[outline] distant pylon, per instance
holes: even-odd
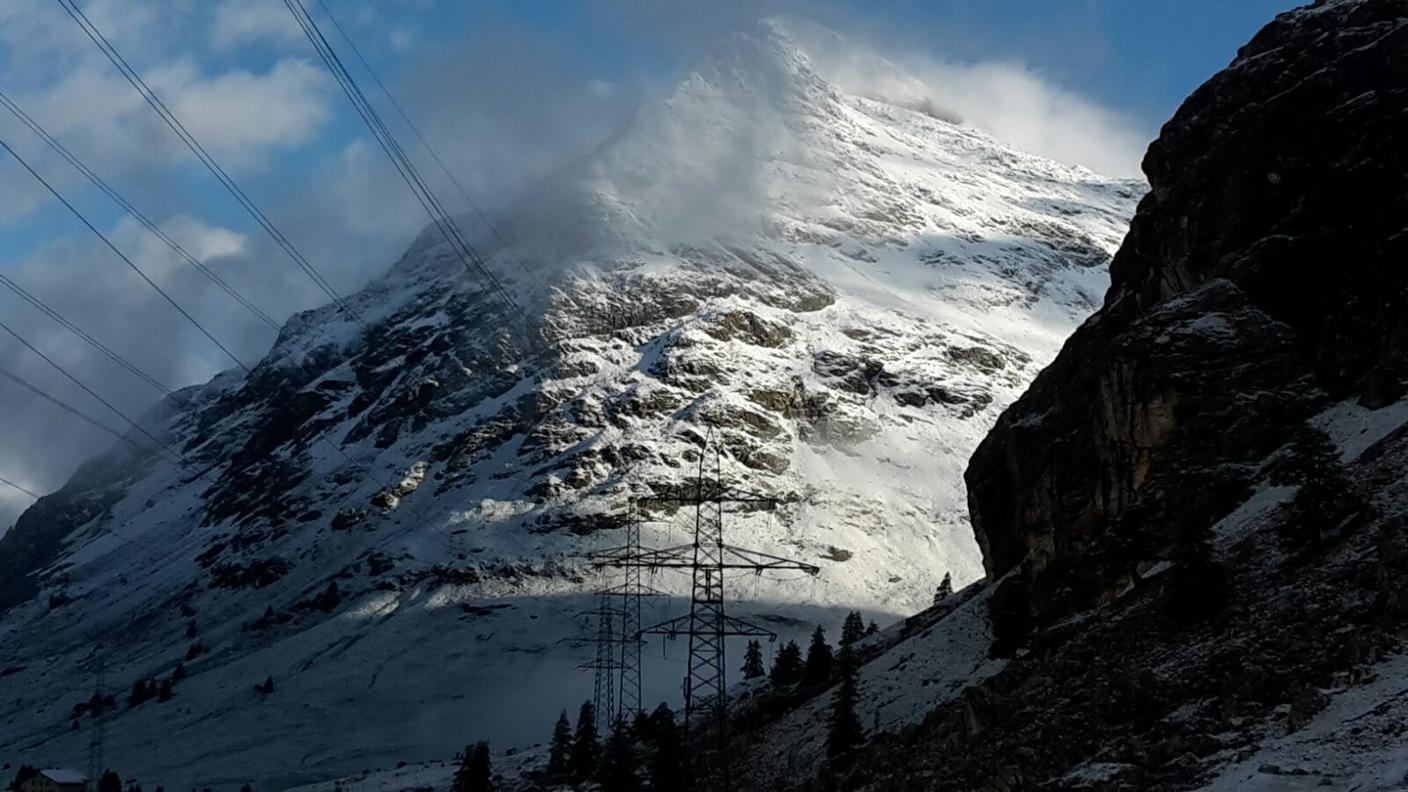
[[[104,741],[104,726],[102,714],[105,697],[105,668],[106,662],[104,648],[100,645],[95,648],[96,659],[94,692],[90,714],[91,719],[89,739],[87,789],[91,792],[96,792],[101,775],[105,772]]]
[[[621,624],[620,637],[620,671],[619,720],[634,719],[642,710],[641,633],[641,598],[646,594],[642,581],[642,567],[633,565],[624,567],[625,578],[620,599]],[[632,500],[628,515],[626,544],[629,558],[640,555],[641,518]]]
[[[603,588],[598,594],[598,602],[596,608],[588,613],[595,619],[596,630],[594,637],[588,639],[596,645],[596,657],[581,667],[594,671],[593,703],[595,725],[599,733],[604,733],[613,727],[617,716],[616,702],[614,686],[620,667],[617,649],[620,634],[616,627],[618,613],[612,602],[613,596],[609,589]]]

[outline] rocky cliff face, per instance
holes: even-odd
[[[1402,395],[1408,346],[1408,235],[1404,173],[1408,165],[1408,34],[1403,1],[1381,2],[1325,2],[1275,20],[1240,51],[1237,61],[1190,96],[1151,147],[1144,163],[1151,186],[1111,267],[1112,283],[1103,308],[1074,334],[1056,360],[1003,416],[976,452],[966,473],[973,524],[989,577],[998,578],[1025,563],[1021,575],[1035,585],[1048,570],[1074,571],[1086,563],[1094,546],[1139,533],[1142,545],[1113,569],[1085,568],[1091,588],[1108,593],[1128,578],[1129,564],[1164,558],[1182,530],[1209,523],[1235,506],[1258,461],[1284,443],[1299,423],[1331,401],[1351,395],[1378,407]],[[1034,610],[1060,610],[1064,605],[1034,601]]]

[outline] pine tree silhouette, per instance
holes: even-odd
[[[18,792],[25,783],[40,773],[39,768],[29,765],[20,765],[15,776],[6,789],[12,792]]]
[[[848,646],[864,638],[865,634],[865,626],[859,611],[852,611],[847,616],[844,622],[839,643],[843,647]]]
[[[801,683],[804,688],[809,688],[823,686],[828,682],[832,672],[834,663],[834,657],[830,645],[826,642],[824,628],[818,625],[813,633],[806,660]]]
[[[453,779],[453,792],[492,792],[493,787],[490,754],[487,742],[479,742],[472,746],[466,746],[461,763]]]
[[[937,605],[952,595],[953,591],[951,572],[947,572],[935,592],[933,603]]]
[[[872,620],[865,629],[865,636],[868,637],[874,635],[879,632],[878,624]]]
[[[846,646],[841,649],[839,660],[840,681],[834,696],[826,746],[828,758],[834,762],[846,759],[864,740],[864,733],[856,712],[858,663],[850,647]]]
[[[619,720],[613,729],[600,764],[599,777],[602,792],[635,792],[638,786],[635,770],[635,760],[634,748],[624,724]]]
[[[595,711],[591,701],[585,701],[580,710],[569,761],[572,779],[580,783],[592,778],[598,764],[600,749],[595,721]]]
[[[565,709],[561,713],[555,725],[551,739],[547,772],[550,778],[556,780],[562,780],[568,778],[570,773],[570,760],[572,745],[572,734],[570,722]]]
[[[655,790],[685,790],[685,772],[684,749],[674,715],[667,705],[662,703],[651,715],[651,727],[653,734],[655,751],[650,770],[650,789]]]
[[[1325,537],[1347,517],[1363,508],[1363,500],[1349,482],[1337,448],[1326,432],[1308,427],[1294,435],[1290,447],[1291,459],[1285,470],[1273,472],[1272,484],[1297,484],[1299,488],[1291,503],[1291,516],[1279,531],[1283,547],[1303,557],[1312,556],[1323,547]]]
[[[789,641],[778,653],[769,675],[771,684],[778,688],[785,688],[795,685],[802,680],[803,672],[803,663],[800,649],[795,641]]]
[[[117,773],[111,770],[106,770],[100,777],[97,788],[97,792],[122,792],[123,787],[121,778]]]
[[[740,669],[745,679],[753,679],[763,676],[765,672],[762,656],[760,642],[755,639],[748,642],[743,665]]]

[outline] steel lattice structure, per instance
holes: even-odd
[[[722,475],[722,453],[711,428],[700,460],[693,494],[636,499],[633,510],[652,507],[694,507],[695,521],[693,543],[657,550],[639,548],[639,521],[632,518],[636,538],[625,545],[589,556],[595,566],[635,570],[638,584],[640,570],[686,569],[692,572],[690,613],[636,631],[634,641],[623,631],[623,654],[633,646],[638,658],[640,635],[657,634],[672,638],[684,635],[689,639],[688,669],[684,682],[686,736],[690,744],[695,790],[729,790],[731,786],[728,757],[727,638],[737,636],[776,638],[771,631],[725,614],[725,571],[746,569],[758,574],[771,570],[801,571],[813,575],[820,573],[818,566],[728,544],[724,540],[725,515],[743,506],[751,510],[776,508],[776,498],[724,486]],[[710,449],[713,453],[713,478],[705,478]],[[639,598],[633,603],[638,618]]]
[[[606,733],[614,726],[617,716],[616,707],[615,680],[620,668],[620,663],[615,649],[619,642],[619,634],[616,628],[619,612],[612,604],[613,592],[604,588],[598,594],[598,603],[595,609],[586,613],[596,619],[596,634],[587,640],[596,644],[596,658],[579,667],[594,671],[593,703],[595,724],[599,733]]]

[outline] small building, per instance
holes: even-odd
[[[43,769],[24,783],[20,788],[20,792],[86,792],[87,779],[85,775],[77,771],[65,769]]]

